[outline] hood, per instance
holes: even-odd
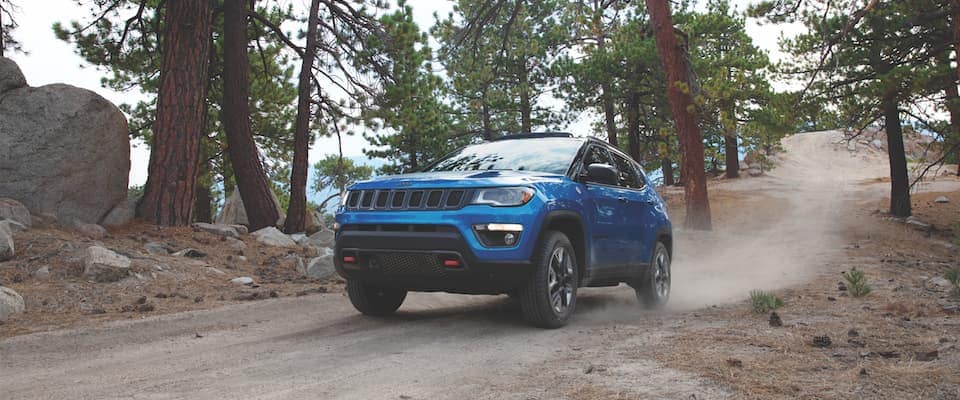
[[[354,190],[379,189],[434,188],[461,188],[484,187],[513,186],[523,186],[546,181],[558,181],[564,179],[565,175],[530,171],[490,170],[488,171],[458,171],[418,173],[384,176],[356,183],[347,189]]]

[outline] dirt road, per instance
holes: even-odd
[[[804,134],[788,138],[780,167],[765,177],[722,183],[723,191],[736,195],[729,201],[716,197],[714,214],[718,227],[712,234],[679,232],[671,308],[656,314],[639,310],[628,288],[582,290],[577,313],[568,327],[554,331],[530,328],[521,320],[517,307],[504,296],[471,297],[440,294],[411,294],[397,316],[381,320],[359,316],[342,294],[324,294],[235,305],[215,310],[177,314],[92,328],[27,335],[0,341],[0,392],[5,399],[63,398],[78,399],[135,398],[209,398],[482,399],[627,398],[723,398],[735,395],[726,388],[690,373],[664,368],[649,356],[664,336],[709,323],[696,319],[699,308],[744,300],[751,288],[774,289],[805,282],[842,249],[841,236],[857,218],[847,211],[877,199],[877,187],[859,185],[862,180],[887,174],[881,154],[850,154],[832,145],[840,138],[835,134]]]

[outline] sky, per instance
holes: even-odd
[[[88,20],[90,15],[87,7],[78,5],[76,0],[12,0],[20,8],[14,13],[20,27],[13,34],[22,44],[26,54],[14,53],[6,55],[17,62],[32,87],[55,83],[64,83],[92,90],[116,104],[134,103],[143,97],[137,90],[118,92],[103,88],[99,82],[108,73],[91,66],[75,53],[75,48],[70,44],[59,40],[53,35],[52,26],[55,22],[68,23],[75,20]],[[415,20],[424,31],[434,24],[434,13],[444,17],[452,10],[453,2],[440,0],[409,0],[408,4],[413,8]],[[773,60],[779,59],[777,40],[785,29],[781,27],[761,26],[748,19],[747,30],[757,46],[770,52]],[[130,185],[141,185],[146,182],[149,151],[145,144],[134,141],[131,145],[131,158]],[[327,155],[337,153],[337,144],[335,138],[320,138],[311,146],[310,157],[311,165]],[[344,139],[344,155],[354,157],[361,156],[367,141],[358,135]],[[576,135],[589,132],[590,116],[586,115],[565,128]],[[286,0],[297,9],[304,10],[309,6],[307,0]],[[742,10],[754,0],[732,0],[738,9]],[[787,35],[799,28],[787,27]]]

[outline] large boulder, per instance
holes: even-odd
[[[11,220],[17,222],[26,227],[31,227],[32,223],[32,218],[30,213],[26,206],[16,200],[5,198],[0,198],[0,220]]]
[[[130,158],[130,149],[127,122],[121,111],[107,100],[91,91],[61,84],[55,84],[35,88],[24,85],[16,65],[9,60],[0,58],[0,159],[0,197],[8,197],[20,201],[35,214],[50,213],[62,221],[76,220],[87,223],[101,223],[106,215],[118,204],[126,200]]]
[[[240,234],[235,227],[227,225],[213,224],[199,222],[193,224],[193,227],[198,230],[219,236],[233,238],[239,238]]]
[[[12,230],[5,224],[0,225],[0,262],[12,260],[15,256],[15,250]]]
[[[125,225],[133,221],[136,216],[136,207],[140,199],[138,195],[137,197],[129,197],[124,201],[117,204],[104,218],[101,225],[111,227]]]
[[[222,225],[240,225],[249,226],[249,221],[244,206],[243,200],[237,188],[232,193],[226,200],[222,209],[215,222]],[[285,213],[282,208],[276,195],[271,192],[274,204],[280,216],[280,220],[277,221],[277,226],[281,226],[285,217]]]
[[[22,88],[27,86],[25,78],[17,64],[8,58],[0,57],[0,95],[10,90]]]
[[[84,272],[84,276],[96,282],[113,282],[118,281],[128,276],[130,272],[131,261],[126,257],[110,250],[99,246],[91,246],[86,251],[83,258]]]
[[[298,265],[298,272],[308,277],[316,279],[331,279],[337,276],[332,256],[333,252],[331,249],[325,249],[326,251],[322,252],[321,256],[310,259],[305,265]]]
[[[18,293],[11,289],[6,287],[0,286],[0,321],[4,320],[8,317],[14,314],[22,313],[25,308],[23,298]]]
[[[296,247],[297,243],[288,235],[285,234],[276,228],[272,227],[267,227],[252,233],[258,242],[266,245],[278,247]]]

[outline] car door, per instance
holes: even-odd
[[[592,275],[597,276],[609,275],[610,271],[621,266],[622,261],[626,256],[626,249],[621,242],[621,232],[624,221],[624,201],[621,187],[592,182],[585,182],[586,190],[586,207],[593,227],[591,241],[591,260],[590,264],[593,268]],[[609,151],[605,147],[598,145],[593,145],[587,149],[583,159],[582,170],[586,171],[587,166],[594,164],[600,164],[615,165]]]
[[[621,265],[634,268],[649,263],[656,226],[655,197],[649,192],[653,189],[648,186],[637,164],[625,155],[618,152],[612,152],[612,156],[620,176],[618,199],[622,205],[622,218],[614,235],[617,239],[618,246],[623,246],[622,259],[617,262]]]

